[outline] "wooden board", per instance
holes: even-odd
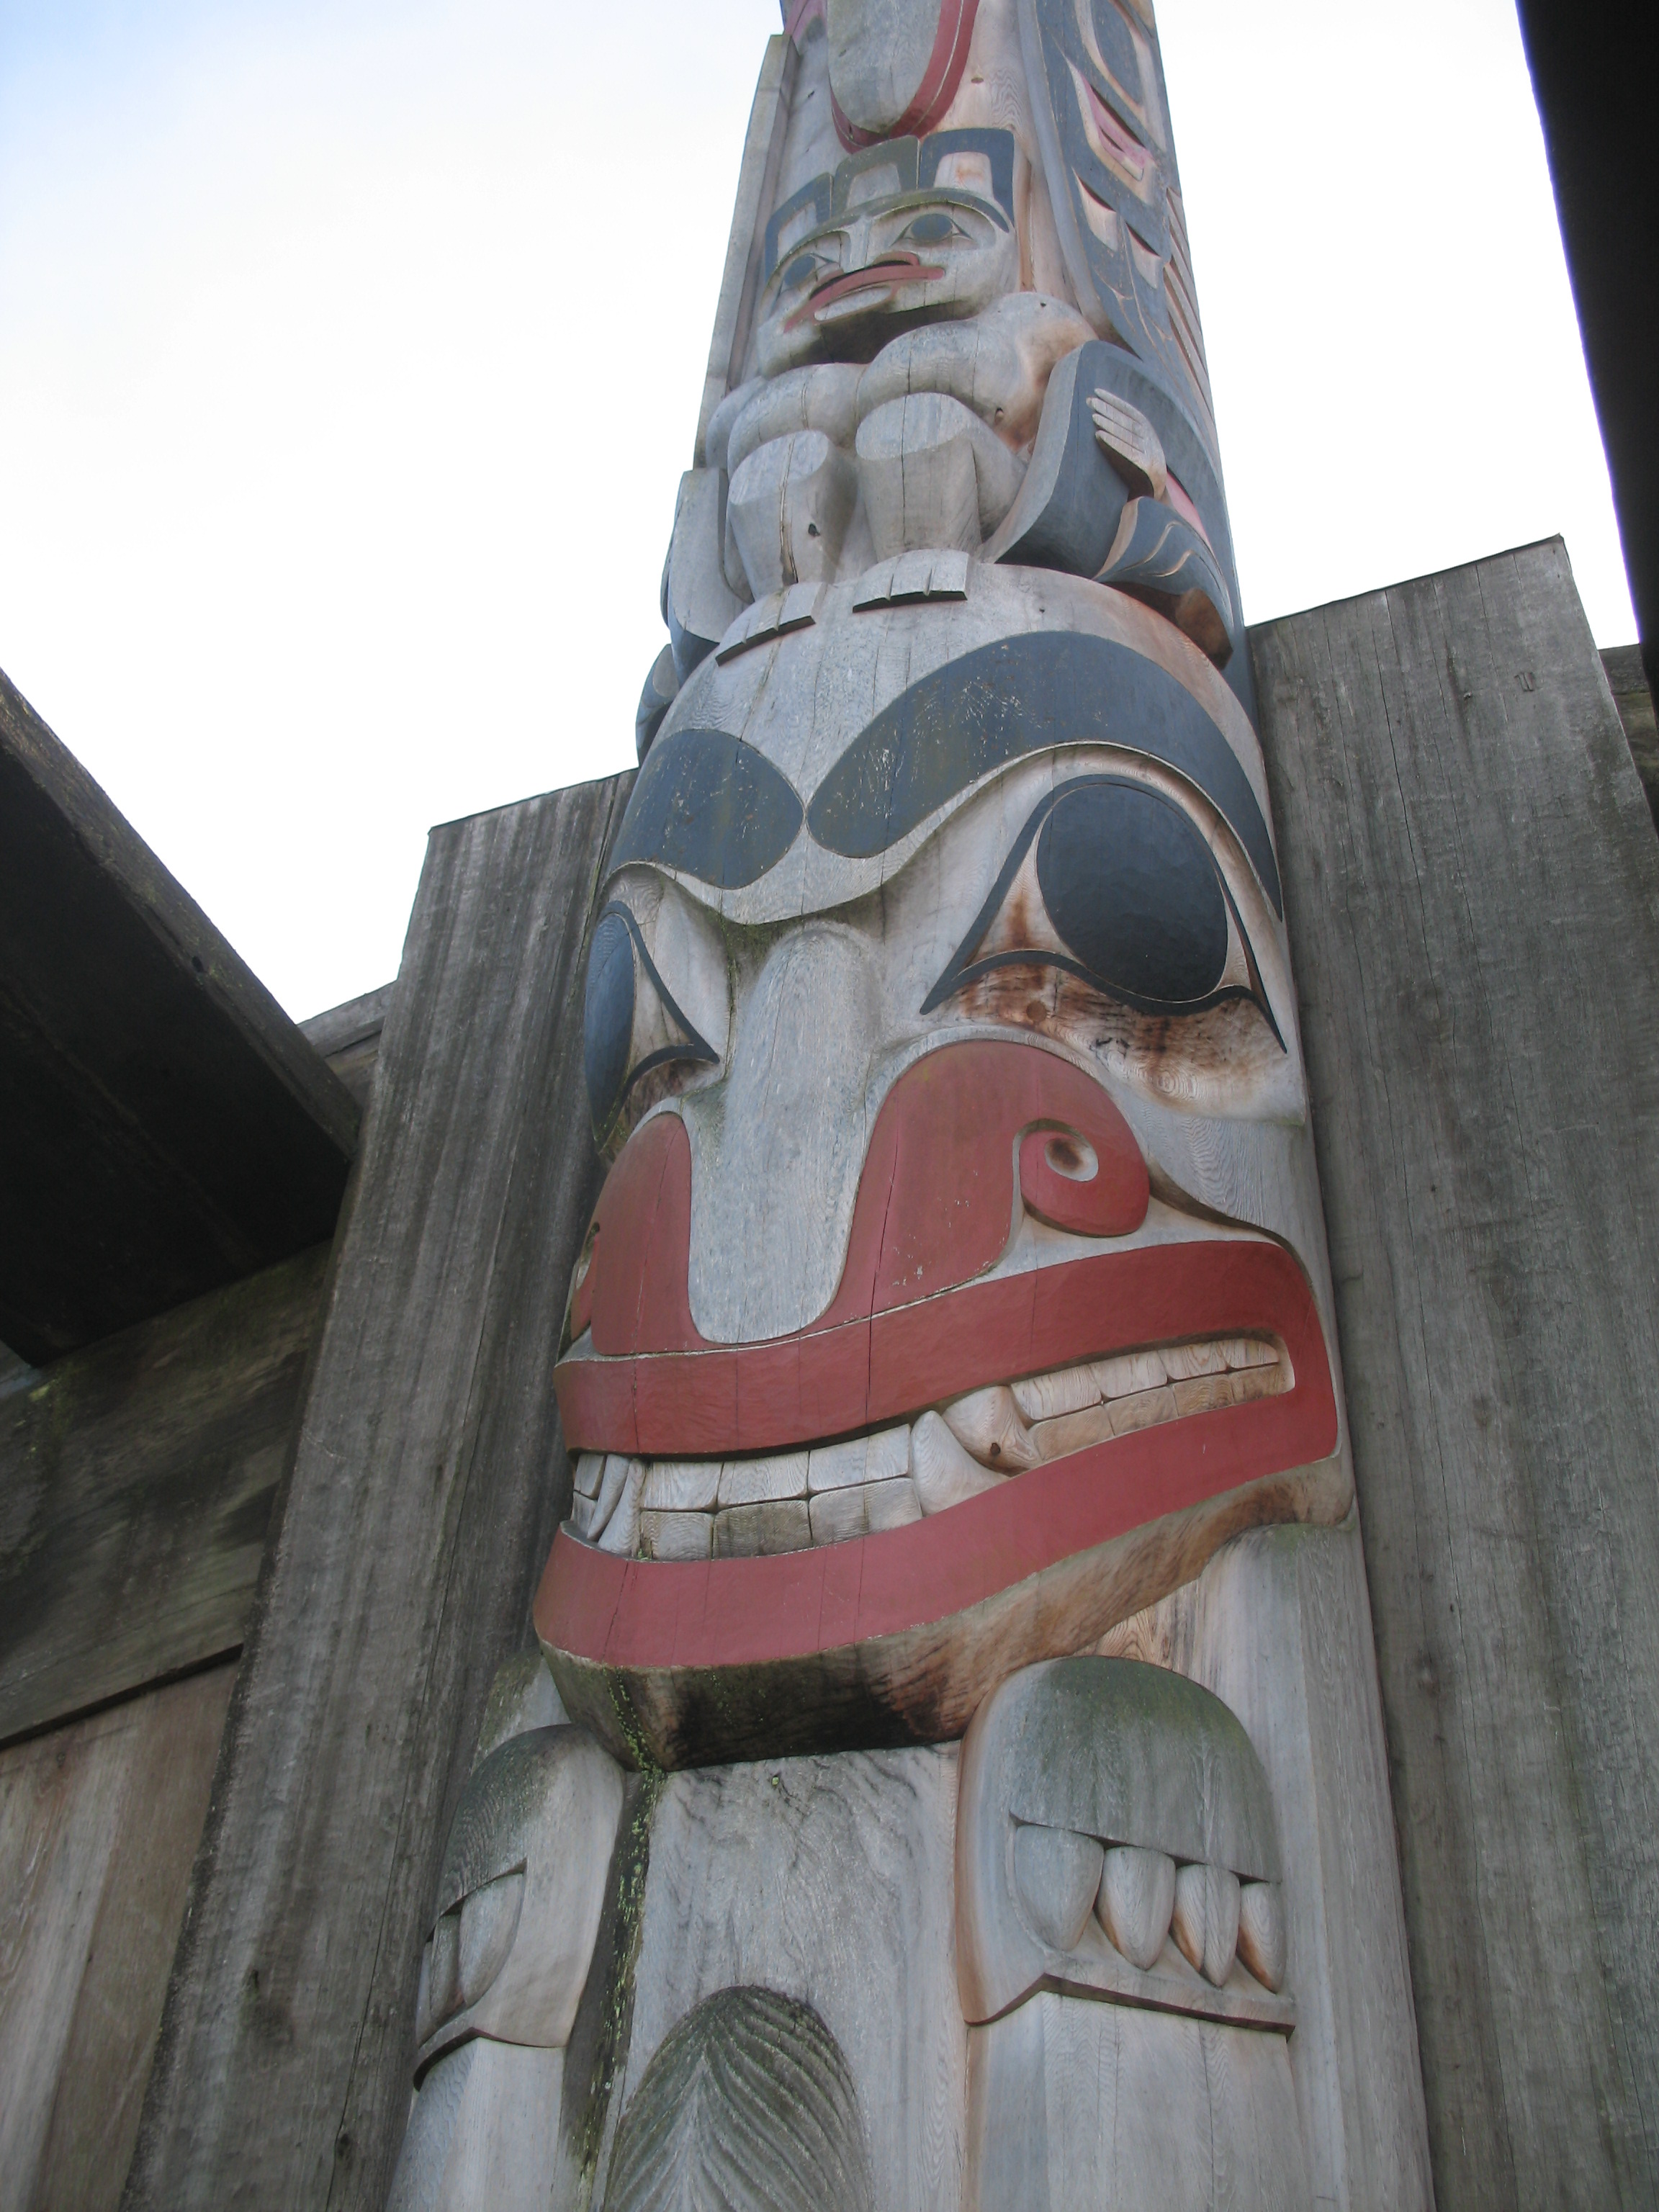
[[[579,1051],[584,947],[600,865],[630,785],[622,778],[559,792],[434,830],[388,1014],[375,1092],[335,1261],[327,1318],[244,1658],[127,2200],[131,2206],[380,2206],[408,2112],[421,1930],[495,1667],[527,1640],[530,1596],[571,1492],[550,1384],[569,1273],[598,1187]]]
[[[298,1029],[21,696],[0,675],[0,1127],[5,1129],[9,1172],[0,1185],[0,1340],[38,1364],[280,1261],[331,1234],[357,1133],[357,1104]]]
[[[292,1435],[305,1365],[320,1322],[329,1248],[325,1245],[60,1359],[22,1385],[0,1393],[0,1743],[238,1649],[260,1568],[267,1522]]]
[[[220,1666],[0,1753],[0,2207],[6,2212],[114,2212],[126,2173],[234,1668]]]
[[[1638,646],[1604,649],[1599,656],[1656,824],[1659,827],[1659,720],[1656,717],[1655,702]]]
[[[1384,1708],[1437,2195],[1449,2207],[1653,2203],[1659,2179],[1659,1498],[1652,1468],[1659,1411],[1659,847],[1559,539],[1263,627],[1252,638],[1313,1097]]]
[[[362,1109],[366,1110],[392,986],[386,985],[303,1020],[300,1024],[303,1034]]]

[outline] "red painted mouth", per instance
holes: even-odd
[[[1048,1373],[1148,1345],[1237,1337],[1276,1337],[1288,1352],[1293,1386],[1279,1395],[1201,1412],[1086,1445],[909,1526],[783,1555],[694,1561],[627,1560],[559,1534],[536,1605],[538,1632],[556,1662],[651,1690],[678,1711],[710,1668],[801,1670],[790,1728],[806,1729],[829,1677],[842,1680],[854,1646],[888,1717],[909,1713],[909,1657],[876,1662],[876,1647],[907,1654],[918,1634],[937,1652],[973,1649],[963,1679],[981,1680],[987,1607],[1006,1609],[1018,1586],[1060,1572],[1076,1618],[1091,1617],[1072,1564],[1144,1532],[1200,1512],[1210,1547],[1234,1526],[1329,1510],[1331,1483],[1273,1485],[1273,1478],[1328,1462],[1338,1444],[1338,1411],[1323,1333],[1307,1278],[1290,1251],[1262,1237],[1213,1237],[1112,1249],[986,1279],[1007,1243],[1017,1176],[1026,1213],[1101,1240],[1132,1235],[1147,1212],[1146,1167],[1131,1132],[1105,1092],[1067,1061],[1029,1047],[967,1042],[938,1049],[906,1072],[883,1104],[860,1181],[842,1284],[830,1307],[804,1330],[763,1343],[713,1346],[698,1334],[687,1306],[691,1160],[684,1124],[670,1115],[647,1124],[623,1154],[597,1208],[594,1256],[570,1316],[594,1350],[562,1361],[554,1377],[570,1448],[688,1460],[786,1449],[908,1418],[992,1382]],[[926,1726],[948,1735],[950,1711],[932,1691]],[[1257,1501],[1234,1512],[1228,1492]]]
[[[866,289],[891,289],[901,284],[936,280],[946,273],[942,266],[923,264],[916,254],[897,250],[864,267],[830,279],[815,289],[783,324],[787,331],[814,318],[820,310],[835,301]]]

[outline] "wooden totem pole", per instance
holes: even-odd
[[[417,2091],[392,2200],[398,2207],[803,2207],[836,2212],[1421,2205],[1431,2194],[1390,1814],[1293,977],[1192,276],[1150,0],[798,0],[762,74],[694,466],[682,481],[662,591],[670,637],[639,709],[640,773],[610,861],[586,980],[586,1068],[595,1131],[613,1162],[571,1288],[557,1386],[576,1487],[535,1608],[546,1665],[503,1675],[434,1897],[419,2000]]]

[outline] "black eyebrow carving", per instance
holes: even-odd
[[[1283,912],[1279,878],[1267,825],[1248,779],[1220,730],[1182,684],[1143,655],[1110,641],[1070,633],[1043,632],[994,641],[953,660],[901,693],[854,739],[819,787],[806,812],[807,826],[818,843],[845,858],[869,858],[890,848],[942,805],[991,770],[1036,751],[1063,744],[1100,744],[1138,753],[1177,770],[1210,800],[1238,838],[1278,916]]]
[[[647,861],[682,871],[720,889],[738,889],[755,881],[783,858],[796,837],[803,817],[802,802],[791,784],[757,749],[727,732],[687,726],[656,741],[647,756],[629,801],[611,860],[612,871],[630,861]]]

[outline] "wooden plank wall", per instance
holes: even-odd
[[[1652,2205],[1659,2195],[1659,845],[1559,539],[1263,627],[1252,638],[1311,1082],[1385,1712],[1437,2191],[1445,2208]]]
[[[227,1655],[240,1647],[261,1564],[270,1507],[288,1450],[307,1359],[319,1322],[329,1247],[325,1245],[64,1358],[0,1395],[0,1743]]]
[[[494,1668],[527,1640],[530,1600],[569,1489],[550,1383],[568,1274],[599,1183],[580,1062],[582,954],[603,854],[620,818],[629,778],[562,791],[434,832],[386,1023],[374,1097],[337,1246],[329,1308],[233,1703],[125,2203],[156,2207],[380,2207],[408,2106],[419,1932]]]
[[[226,1664],[125,1701],[116,1707],[0,1753],[0,2212],[114,2212],[131,2156],[234,1668]]]

